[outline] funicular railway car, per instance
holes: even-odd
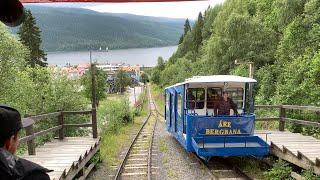
[[[254,79],[245,77],[226,75],[216,75],[212,76],[198,76],[188,79],[181,83],[176,84],[165,89],[165,116],[167,129],[179,142],[188,152],[195,152],[199,157],[209,158],[215,156],[221,156],[225,157],[232,156],[252,156],[261,157],[267,155],[269,150],[268,144],[259,137],[254,135],[254,126],[255,120],[254,109],[253,86],[256,82]]]

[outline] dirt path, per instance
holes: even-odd
[[[184,179],[188,180],[199,179],[197,180],[204,179],[210,179],[207,173],[204,169],[195,159],[191,158],[184,148],[179,144],[177,140],[166,131],[164,119],[160,117],[161,121],[158,121],[156,136],[157,141],[159,145],[158,161],[157,166],[159,167],[158,175],[156,179]]]

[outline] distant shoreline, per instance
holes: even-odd
[[[177,50],[178,46],[167,46],[165,47],[141,48],[119,49],[109,50],[108,52],[104,51],[93,51],[92,56],[92,60],[101,63],[124,63],[132,65],[139,64],[137,65],[151,67],[156,65],[158,57],[161,56],[166,60],[171,57],[173,53]],[[57,52],[47,52],[47,61],[49,65],[54,65],[63,66],[67,64],[76,65],[82,63],[90,63],[90,55],[89,51],[59,51]]]
[[[123,50],[127,50],[142,49],[148,49],[163,48],[177,47],[179,45],[172,45],[168,46],[162,46],[150,47],[146,47],[130,48],[124,48],[114,49],[110,49],[107,51]],[[89,49],[87,50],[69,50],[63,51],[65,50],[61,51],[45,51],[45,53],[50,54],[57,53],[61,53],[76,52],[88,52],[91,50]],[[97,49],[98,50],[92,50],[96,52],[97,52],[101,51]],[[104,51],[106,51],[101,47],[102,48],[101,52]]]

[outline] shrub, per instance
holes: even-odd
[[[273,168],[268,171],[264,173],[267,179],[272,180],[284,180],[291,179],[291,173],[292,169],[287,162],[286,162],[282,160],[278,160],[273,166]]]
[[[129,103],[127,99],[125,98],[120,99],[122,100],[116,101],[109,101],[106,108],[107,108],[106,113],[106,118],[107,122],[105,128],[106,131],[110,131],[116,133],[117,133],[119,129],[122,125],[127,124],[133,121],[133,114],[130,110]]]
[[[315,175],[312,169],[307,169],[309,170],[303,170],[302,173],[302,177],[303,177],[308,180],[319,180],[320,178],[320,176]]]

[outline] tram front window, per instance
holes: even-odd
[[[238,110],[242,111],[243,105],[244,92],[243,88],[228,88],[227,91],[229,95],[229,99],[230,97],[237,106]]]
[[[244,104],[243,102],[244,94],[243,88],[229,88],[225,91],[228,92],[230,100],[231,98],[232,100],[235,104],[237,108],[239,114],[240,113],[241,115]]]
[[[208,88],[207,91],[207,108],[210,109],[214,109],[221,99],[222,93],[220,92],[222,92],[221,88]]]
[[[190,109],[202,109],[204,108],[205,96],[205,90],[202,88],[189,88],[187,91],[187,108]]]

